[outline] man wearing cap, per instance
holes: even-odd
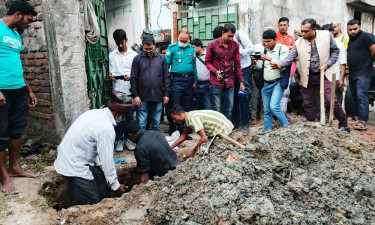
[[[178,42],[170,44],[167,50],[166,56],[165,58],[167,63],[170,68],[172,80],[171,87],[171,106],[176,105],[180,105],[187,111],[191,110],[192,103],[193,97],[193,89],[196,89],[198,80],[197,75],[195,52],[194,48],[189,42],[190,31],[183,29],[179,31]],[[172,122],[170,125],[169,134],[171,134],[178,129],[182,134],[184,125],[178,125]]]
[[[114,127],[119,120],[135,107],[131,98],[122,93],[113,94],[112,92],[107,95],[108,107],[101,109],[94,109],[86,112],[76,119],[70,127],[67,132],[58,148],[58,156],[54,163],[56,172],[62,175],[71,198],[74,203],[78,205],[95,204],[99,202],[108,195],[108,191],[109,187],[119,195],[125,192],[125,186],[119,184],[113,159],[113,151],[116,134]]]

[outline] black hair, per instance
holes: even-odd
[[[18,11],[23,15],[31,15],[36,16],[37,14],[37,13],[32,5],[26,0],[13,0],[10,5],[8,11],[6,15],[8,16],[12,15]]]
[[[263,32],[262,38],[265,39],[276,39],[276,34],[274,30],[267,30]]]
[[[173,105],[171,109],[170,113],[177,114],[184,113],[186,112],[182,106],[180,105]]]
[[[236,31],[236,28],[234,24],[225,24],[223,30],[224,33],[228,33],[226,32],[231,31],[234,35]]]
[[[151,45],[155,45],[155,41],[153,37],[154,36],[148,35],[147,35],[143,37],[142,44],[145,45],[145,44],[151,46]]]
[[[318,30],[322,30],[322,28],[318,23],[316,26],[317,31]]]
[[[134,120],[129,120],[124,123],[123,122],[123,127],[124,135],[127,136],[127,134],[136,134],[143,128]]]
[[[217,26],[213,31],[213,38],[216,39],[222,36],[222,32],[224,28],[225,27],[219,26]]]
[[[317,24],[315,20],[311,18],[306,18],[308,19],[303,20],[301,24],[302,25],[304,25],[308,23],[311,25],[311,29],[317,28]]]
[[[322,30],[327,30],[331,32],[334,30],[333,26],[330,24],[326,24],[322,26]]]
[[[281,17],[278,22],[278,23],[286,21],[289,25],[289,19],[286,17]]]
[[[168,46],[168,44],[163,44],[162,46],[161,44],[159,51],[160,49],[160,53],[162,53],[163,50],[167,50]]]
[[[122,104],[124,104],[132,100],[130,96],[126,94],[121,92],[115,93],[111,90],[109,90],[105,96],[105,98],[107,101],[114,102]]]
[[[200,39],[196,39],[192,40],[190,44],[195,46],[197,47],[201,46],[199,47],[203,48],[203,45]]]
[[[118,29],[114,31],[113,34],[113,38],[116,44],[120,43],[127,38],[126,33],[123,29]]]
[[[361,25],[360,21],[355,19],[350,20],[347,24],[347,25],[351,25],[351,26],[356,24]]]

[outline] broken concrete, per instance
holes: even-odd
[[[318,125],[297,123],[290,128],[285,128],[265,133],[261,132],[253,136],[245,151],[230,146],[221,140],[216,143],[211,153],[204,157],[196,157],[188,160],[162,178],[157,178],[145,185],[135,185],[132,191],[116,199],[106,199],[97,205],[89,206],[75,206],[61,212],[62,218],[66,219],[66,223],[77,224],[368,224],[375,223],[375,177],[373,171],[375,164],[374,143],[369,143],[356,136],[350,135],[331,128],[322,128]],[[226,161],[230,152],[237,160]]]

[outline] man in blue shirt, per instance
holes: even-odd
[[[190,34],[188,30],[184,29],[179,31],[179,42],[170,44],[167,50],[166,56],[165,58],[167,63],[170,68],[172,80],[171,89],[171,106],[180,105],[187,111],[191,110],[193,97],[193,89],[196,89],[196,85],[198,81],[197,75],[195,53],[194,47],[188,43]],[[182,135],[184,126],[172,122],[170,125],[169,134],[172,134],[175,130],[179,130]]]
[[[22,64],[21,63],[20,54],[23,49],[22,42],[20,35],[24,30],[30,26],[36,13],[32,5],[25,0],[13,0],[5,17],[0,20],[0,190],[5,193],[12,194],[16,193],[15,188],[10,178],[11,176],[34,177],[35,175],[25,171],[20,167],[19,162],[21,141],[20,138],[26,127],[27,118],[29,106],[34,107],[37,103],[37,99],[28,85],[23,76]],[[9,170],[6,169],[6,151],[7,147],[9,151]]]

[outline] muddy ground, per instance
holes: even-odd
[[[134,185],[138,178],[134,172],[135,164],[134,156],[130,152],[116,153],[114,157],[127,159],[127,163],[117,163],[119,175],[129,186],[133,186],[131,191],[120,198],[105,199],[101,203],[91,206],[75,206],[57,211],[56,210],[69,206],[64,185],[61,185],[61,178],[47,169],[37,179],[13,179],[20,193],[15,196],[0,194],[0,224],[375,224],[375,181],[374,177],[375,157],[374,126],[370,125],[367,132],[353,132],[349,135],[332,128],[323,128],[316,124],[300,122],[300,118],[292,118],[295,122],[291,128],[275,129],[271,132],[263,133],[261,124],[253,127],[251,136],[241,138],[241,131],[235,133],[234,138],[246,144],[246,151],[231,147],[222,141],[217,141],[209,155],[188,160],[162,178],[150,182],[146,185]],[[194,141],[186,142],[178,152],[179,158],[194,145]]]

